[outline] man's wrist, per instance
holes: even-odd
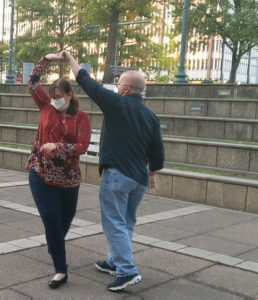
[[[155,173],[154,172],[149,170],[149,176],[154,176]]]

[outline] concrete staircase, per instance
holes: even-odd
[[[258,205],[256,201],[258,194],[258,101],[254,99],[221,98],[161,97],[144,97],[144,104],[159,116],[164,140],[166,159],[166,168],[160,172],[157,178],[158,184],[158,195],[247,211],[258,212]],[[0,166],[13,169],[22,169],[24,165],[36,132],[39,113],[30,96],[20,87],[16,94],[6,91],[0,93],[0,141],[1,145],[0,152]],[[81,109],[87,112],[90,118],[92,130],[100,130],[103,119],[103,115],[96,105],[85,95],[79,95]],[[99,183],[97,159],[89,156],[84,156],[81,161],[83,180],[92,183]],[[97,142],[94,135],[93,143]],[[20,147],[14,150],[13,146]]]

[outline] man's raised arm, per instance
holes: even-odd
[[[74,74],[75,78],[76,78],[81,68],[81,67],[78,63],[70,53],[64,50],[59,54],[63,56],[65,61],[66,61],[70,64],[72,71]]]

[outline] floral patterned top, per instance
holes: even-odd
[[[26,169],[33,168],[44,181],[47,184],[59,187],[75,187],[79,185],[81,181],[81,175],[79,167],[79,159],[80,155],[85,153],[89,144],[91,132],[89,118],[87,114],[79,110],[77,113],[63,117],[63,115],[50,105],[50,98],[41,85],[38,83],[43,72],[50,61],[46,57],[42,57],[33,70],[28,81],[28,88],[35,103],[38,107],[40,111],[40,117],[36,137],[34,141],[32,150],[26,165]],[[57,149],[49,154],[39,151],[41,146],[46,143],[55,143]]]

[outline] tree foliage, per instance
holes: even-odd
[[[252,48],[258,44],[258,1],[254,0],[208,0],[202,1],[190,0],[189,19],[189,32],[191,37],[195,36],[197,39],[197,34],[201,34],[198,37],[201,42],[206,42],[210,36],[219,35],[225,44],[232,52],[232,64],[229,82],[235,82],[237,69],[239,65],[240,61],[244,54],[248,53]],[[183,0],[170,0],[174,7],[173,15],[177,23],[177,28],[179,31],[182,13]]]
[[[2,73],[7,69],[8,61],[8,56],[9,52],[8,50],[9,48],[7,43],[1,42],[0,43],[0,69],[1,77],[0,79],[2,79]]]
[[[31,0],[16,0],[17,17],[16,26],[24,28],[24,34],[16,38],[17,49],[17,62],[35,62],[43,55],[50,52],[58,52],[64,49],[69,50],[79,61],[90,63],[95,74],[99,70],[104,71],[103,82],[113,82],[110,66],[117,64],[143,69],[146,73],[164,69],[172,75],[176,59],[170,55],[168,51],[173,50],[173,41],[165,47],[159,42],[153,42],[153,31],[160,35],[163,28],[162,20],[162,5],[165,0],[60,0],[53,1],[47,0],[38,1]],[[150,20],[149,24],[132,24],[120,25],[126,22],[130,23],[143,20]],[[60,77],[66,72],[64,64],[60,64]],[[56,73],[56,68],[51,70]],[[22,67],[18,65],[18,69]]]
[[[23,26],[25,33],[21,36],[17,36],[17,60],[20,61],[27,62],[36,61],[43,55],[50,52],[58,52],[64,49],[73,49],[74,45],[82,43],[85,37],[82,28],[84,24],[76,17],[77,6],[74,0],[58,0],[54,1],[46,0],[39,1],[29,0],[16,0],[16,9],[18,13],[16,22],[18,26]],[[60,63],[60,75],[62,78],[64,71],[64,65]]]
[[[156,20],[161,18],[155,19],[154,15],[160,13],[160,9],[159,4],[163,4],[164,1],[146,0],[137,1],[139,0],[100,0],[96,1],[90,0],[77,0],[79,8],[80,16],[87,24],[92,24],[99,25],[103,32],[106,32],[107,43],[103,82],[112,82],[113,79],[110,67],[116,64],[129,66],[144,69],[142,70],[149,71],[148,67],[157,55],[160,51],[161,46],[150,40],[152,36],[147,33],[149,29],[161,30],[161,22]],[[125,22],[134,22],[140,20],[150,20],[151,24],[142,24],[118,25]]]

